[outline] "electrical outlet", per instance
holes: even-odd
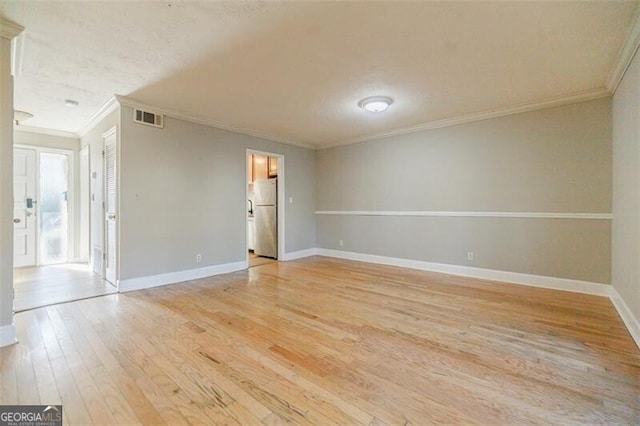
[[[339,246],[343,246],[343,241],[341,238],[339,241]]]
[[[201,254],[197,254],[196,257],[196,262],[199,263],[202,261],[202,257]]]
[[[467,252],[467,260],[472,261],[474,260],[474,253],[472,252]]]
[[[293,202],[293,197],[289,197],[289,203],[292,204]]]

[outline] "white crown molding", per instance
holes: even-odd
[[[608,77],[606,84],[607,89],[612,93],[615,93],[624,76],[625,73],[632,61],[634,56],[640,47],[640,7],[632,25],[628,33],[624,43],[619,52],[614,65]]]
[[[325,149],[337,146],[402,135],[433,129],[453,126],[461,124],[495,118],[580,102],[611,96],[611,92],[604,88],[600,88],[566,96],[549,99],[536,103],[521,105],[471,114],[423,123],[417,125],[364,136],[334,143],[327,146],[319,146],[297,142],[281,138],[248,128],[233,126],[195,114],[191,114],[168,108],[154,106],[122,95],[116,95],[107,102],[89,121],[78,134],[82,137],[102,119],[115,108],[115,103],[125,107],[137,108],[164,115],[177,119],[268,140],[275,142],[311,149]]]
[[[68,138],[79,139],[79,137],[76,133],[58,130],[37,127],[22,125],[14,125],[14,131],[32,133],[63,137]]]
[[[11,40],[23,31],[24,31],[24,27],[18,24],[8,20],[0,17],[0,37],[2,37]]]
[[[87,122],[80,129],[77,133],[80,138],[82,138],[98,124],[108,115],[119,107],[119,103],[115,96],[109,99],[97,112],[93,114]]]
[[[449,127],[462,124],[539,110],[554,107],[592,100],[604,97],[610,96],[611,92],[604,88],[598,88],[565,96],[549,99],[539,102],[468,114],[440,120],[425,122],[417,125],[376,133],[341,141],[338,141],[317,149],[325,149],[337,146],[353,144],[378,139],[391,137],[414,133],[427,130]]]
[[[620,295],[616,289],[612,286],[611,291],[610,298],[613,304],[635,342],[640,349],[640,322],[634,315],[631,310]]]
[[[18,342],[16,334],[16,329],[14,324],[8,324],[10,325],[0,326],[0,348],[14,344]]]
[[[601,220],[612,220],[614,215],[607,213],[559,213],[537,212],[475,212],[453,211],[316,211],[315,215],[343,215],[366,216],[388,216],[423,217],[474,217],[497,218],[519,218],[542,219],[578,219]]]
[[[118,292],[126,292],[161,286],[218,275],[237,271],[247,269],[249,263],[245,260],[231,263],[216,265],[193,269],[135,278],[122,280],[118,280]]]
[[[312,145],[297,142],[281,138],[249,128],[233,126],[219,121],[210,119],[199,115],[182,112],[177,110],[149,105],[139,101],[120,95],[116,95],[117,101],[123,106],[142,109],[159,114],[162,114],[177,119],[220,129],[232,132],[251,136],[289,145],[297,146],[309,149],[317,149]]]

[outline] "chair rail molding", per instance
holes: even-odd
[[[520,218],[543,219],[578,219],[601,220],[612,220],[614,216],[610,213],[548,212],[505,212],[459,211],[394,211],[362,210],[320,210],[315,212],[316,215],[340,215],[363,216],[394,216],[417,217],[476,217],[499,218]]]

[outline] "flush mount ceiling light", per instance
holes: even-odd
[[[30,113],[25,111],[18,110],[14,110],[14,121],[16,125],[18,125],[22,122],[33,117],[33,114]]]
[[[367,111],[376,113],[385,111],[394,102],[391,98],[383,96],[373,96],[365,98],[358,102],[358,106]]]
[[[68,107],[76,107],[79,105],[78,101],[70,99],[65,99],[64,104]]]

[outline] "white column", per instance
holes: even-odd
[[[13,317],[13,167],[13,78],[11,72],[11,40],[25,28],[0,18],[0,348],[17,342]]]

